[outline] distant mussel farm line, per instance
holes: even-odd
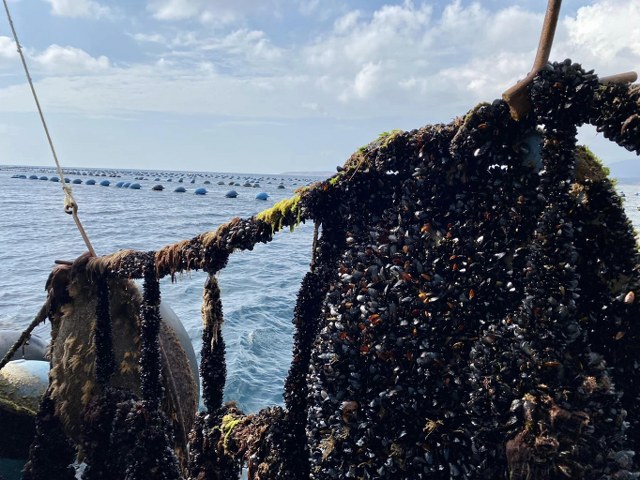
[[[235,198],[239,196],[254,196],[256,200],[267,200],[274,191],[290,191],[309,184],[319,178],[311,176],[248,174],[166,171],[139,170],[91,169],[67,169],[63,180],[55,173],[55,169],[43,167],[21,166],[5,166],[0,169],[16,179],[59,183],[62,181],[73,186],[79,185],[118,188],[118,189],[164,191],[176,193],[189,193],[197,195],[220,194],[227,198]]]

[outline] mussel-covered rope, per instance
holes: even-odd
[[[588,363],[588,346],[586,332],[577,320],[577,306],[580,278],[576,270],[578,256],[575,245],[575,232],[571,216],[575,204],[569,190],[575,179],[577,125],[584,122],[589,111],[584,109],[597,86],[595,75],[567,62],[547,67],[540,72],[532,86],[532,98],[538,122],[545,125],[542,153],[543,170],[538,191],[544,198],[545,204],[536,227],[527,262],[523,303],[511,319],[528,343],[527,349],[520,357],[536,374],[524,377],[514,392],[520,399],[514,398],[514,411],[517,421],[510,431],[511,437],[506,445],[508,468],[512,479],[551,478],[558,469],[575,479],[593,475],[597,469],[606,467],[593,459],[589,462],[573,449],[573,444],[578,440],[588,452],[603,447],[599,429],[607,423],[596,420],[598,414],[594,406],[609,405],[615,409],[617,397],[595,399],[590,395],[571,394],[587,377],[602,381],[600,365]],[[596,435],[585,435],[583,431],[588,422],[594,424]],[[616,432],[607,432],[612,442]],[[615,445],[608,444],[605,448],[609,452]],[[586,471],[588,464],[595,471]]]
[[[143,302],[141,306],[140,341],[140,372],[142,397],[150,411],[154,411],[159,408],[163,395],[161,355],[158,339],[161,319],[159,311],[160,297],[160,288],[154,262],[154,255],[149,253],[143,268],[144,279],[143,292]]]
[[[219,287],[216,279],[213,275],[209,275],[204,286],[202,310],[203,327],[201,352],[200,373],[202,381],[202,395],[205,406],[208,412],[215,413],[222,407],[222,400],[226,378],[225,347],[222,331],[223,313]]]
[[[42,400],[40,408],[36,418],[36,435],[30,448],[29,459],[23,470],[23,480],[74,480],[76,476],[72,463],[76,452],[63,431],[60,419],[55,414],[55,402],[47,391]]]
[[[156,271],[153,253],[148,253],[144,258],[142,267],[144,280],[143,289],[143,299],[140,311],[140,386],[143,399],[137,400],[133,398],[121,400],[113,411],[113,401],[123,395],[117,391],[107,391],[113,399],[106,398],[105,407],[113,417],[108,442],[112,454],[119,452],[120,454],[106,462],[106,468],[93,478],[124,478],[132,480],[177,480],[182,479],[176,451],[170,446],[174,444],[171,423],[160,407],[164,392],[162,380],[162,367],[159,337],[161,320],[159,312],[160,296],[159,282]],[[105,476],[103,472],[108,472],[112,477]]]
[[[110,312],[110,305],[108,280],[105,275],[100,275],[95,279],[96,289],[96,320],[94,328],[94,334],[96,354],[95,365],[96,379],[103,388],[107,386],[115,368],[115,361],[113,349],[112,332],[112,324]]]
[[[288,432],[281,449],[289,453],[281,458],[285,466],[278,476],[284,480],[292,480],[309,477],[309,465],[307,459],[309,455],[306,438],[306,424],[308,413],[308,398],[309,392],[307,380],[313,346],[321,323],[322,307],[331,284],[336,278],[339,255],[344,246],[345,228],[339,216],[328,213],[322,220],[322,234],[314,243],[313,260],[310,271],[303,277],[294,311],[293,354],[284,389],[284,398],[287,411]]]
[[[636,85],[631,86],[623,84],[608,84],[601,87],[595,92],[588,118],[588,122],[596,127],[597,131],[602,132],[604,137],[633,152],[640,153],[640,87]]]

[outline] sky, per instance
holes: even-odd
[[[422,1],[324,0],[9,0],[9,5],[61,163],[65,167],[88,167],[276,173],[287,171],[332,171],[358,149],[385,131],[396,129],[409,130],[433,123],[448,123],[482,101],[492,101],[531,69],[547,2],[543,0]],[[571,59],[603,76],[640,68],[640,0],[564,0],[550,60]],[[54,165],[4,13],[0,11],[0,165]],[[633,154],[601,138],[592,127],[582,127],[579,138],[608,163],[634,158]]]

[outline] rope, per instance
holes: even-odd
[[[0,371],[9,362],[15,353],[29,338],[31,333],[37,325],[45,321],[48,316],[50,308],[51,308],[49,299],[47,299],[34,319],[30,324],[23,332],[19,338],[0,361]]]
[[[80,232],[87,247],[92,256],[96,256],[95,252],[81,223],[77,215],[77,205],[70,186],[66,185],[62,168],[59,162],[53,143],[32,79],[17,34],[10,12],[8,5],[7,0],[3,0],[4,7],[22,64],[40,117],[57,170],[65,197],[64,202],[64,212],[72,215],[77,227]]]

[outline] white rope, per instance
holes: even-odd
[[[35,88],[18,38],[8,6],[7,0],[3,0],[6,13],[16,45],[36,106],[56,165],[57,171],[62,188],[65,195],[64,204],[64,209],[66,213],[73,215],[76,224],[91,254],[95,257],[95,252],[83,228],[77,215],[77,205],[71,187],[66,183],[63,171],[58,159],[53,143]]]

